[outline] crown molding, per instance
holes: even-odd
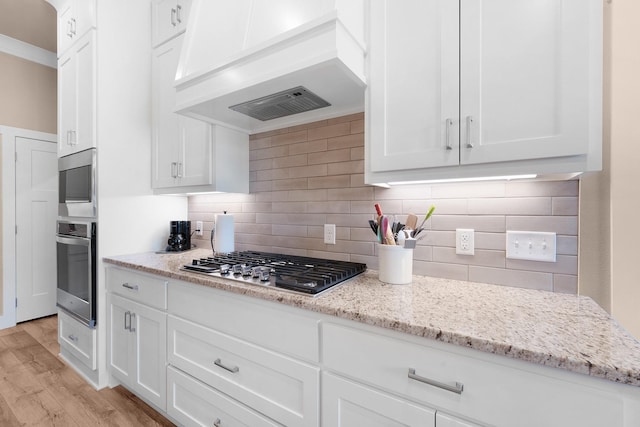
[[[57,69],[57,58],[56,53],[38,47],[4,35],[0,34],[0,52],[15,56],[33,62],[52,68]]]

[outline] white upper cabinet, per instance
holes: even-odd
[[[249,158],[248,135],[198,120],[175,114],[176,94],[174,85],[180,50],[184,34],[172,39],[153,50],[152,65],[152,113],[153,117],[152,140],[152,186],[157,193],[172,193],[212,191],[249,192]]]
[[[460,20],[461,93],[461,164],[566,156],[584,154],[588,151],[589,127],[589,10],[584,0],[545,1],[503,0],[462,0]]]
[[[456,2],[440,0],[371,1],[369,31],[368,94],[366,108],[366,159],[365,182],[370,183],[525,174],[555,174],[601,169],[601,126],[602,6],[599,0],[528,1],[524,0],[463,0]]]
[[[58,10],[58,57],[62,56],[73,43],[81,38],[86,32],[95,27],[96,17],[96,13],[95,0],[71,0]]]
[[[162,188],[186,185],[202,185],[210,183],[209,171],[210,167],[211,125],[202,121],[188,118],[172,113],[175,106],[175,92],[174,83],[179,54],[183,36],[180,36],[155,49],[153,53],[152,79],[153,85],[153,121],[152,152],[152,188]]]
[[[458,34],[458,3],[447,0],[404,0],[401,6],[397,6],[395,1],[371,1],[370,41],[368,58],[369,86],[367,90],[369,95],[366,116],[371,156],[371,170],[376,172],[450,165],[458,165],[459,159],[457,118],[459,113]]]
[[[184,32],[186,28],[186,24],[191,5],[191,0],[160,0],[152,2],[152,43],[154,47],[159,45]]]
[[[58,60],[58,130],[59,136],[58,151],[59,157],[94,147],[96,142],[95,129],[95,31],[91,31],[83,36],[79,41]]]

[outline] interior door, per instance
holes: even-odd
[[[53,314],[56,312],[56,245],[55,238],[56,230],[58,182],[57,175],[57,148],[55,143],[33,139],[16,137],[16,294],[17,298],[16,323]]]

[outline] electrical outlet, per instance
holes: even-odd
[[[325,224],[324,227],[324,243],[327,244],[336,244],[336,231],[335,224]]]
[[[465,255],[474,255],[475,246],[474,241],[474,229],[456,229],[456,254]]]
[[[548,232],[507,231],[506,238],[506,258],[538,261],[551,262],[556,262],[556,233]]]
[[[196,227],[195,234],[198,236],[202,236],[203,234],[203,222],[201,221],[196,221]]]

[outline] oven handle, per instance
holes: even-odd
[[[77,237],[69,237],[58,235],[56,235],[56,242],[64,244],[77,245],[89,247],[91,246],[91,239],[87,238]]]

